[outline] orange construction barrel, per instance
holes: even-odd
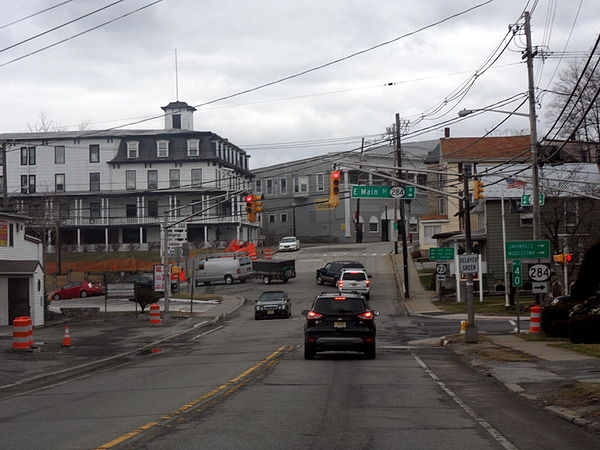
[[[150,323],[155,324],[160,324],[161,322],[160,308],[159,304],[151,304],[150,307],[150,311],[149,315],[150,319]]]
[[[13,334],[12,349],[17,351],[24,350],[29,350],[33,342],[32,335],[32,322],[30,317],[24,316],[14,318],[13,323]]]
[[[536,305],[531,307],[530,308],[530,324],[529,333],[536,334],[541,333],[541,306]]]

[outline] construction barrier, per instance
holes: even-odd
[[[13,322],[13,333],[12,350],[21,351],[26,350],[30,350],[33,344],[32,329],[32,321],[30,317],[26,316],[22,316],[14,319]]]
[[[529,333],[536,334],[541,333],[541,306],[536,305],[531,307],[530,308],[530,324]]]
[[[150,314],[149,312],[150,319],[150,323],[155,324],[160,324],[161,322],[160,306],[157,304],[151,304],[150,307]]]
[[[70,333],[68,325],[65,325],[64,330],[64,336],[63,338],[62,347],[71,347],[71,340]]]
[[[267,260],[271,260],[272,258],[272,254],[273,254],[271,249],[264,249],[264,257],[263,259]]]

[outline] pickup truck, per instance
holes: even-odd
[[[328,263],[323,267],[316,270],[316,282],[319,286],[327,283],[335,286],[338,280],[343,269],[354,268],[365,269],[363,264],[357,261],[333,261]]]

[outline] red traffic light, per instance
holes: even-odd
[[[253,200],[253,196],[251,195],[246,195],[245,197],[245,201],[248,202],[252,202]]]
[[[565,254],[564,257],[566,263],[572,262],[573,258],[573,255],[571,254]]]
[[[341,175],[340,171],[333,171],[331,174],[331,178],[334,179],[339,179]]]

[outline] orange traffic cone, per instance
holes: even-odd
[[[70,327],[66,326],[64,328],[64,336],[63,338],[62,347],[70,347],[71,345],[71,339],[70,335],[69,328]]]

